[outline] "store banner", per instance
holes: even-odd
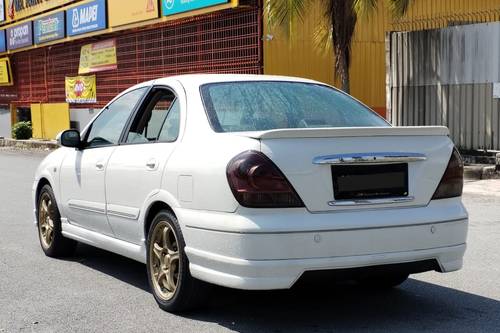
[[[67,32],[67,36],[73,36],[91,32],[106,29],[107,25],[106,16],[106,0],[97,0],[66,10]]]
[[[64,38],[65,36],[65,12],[59,12],[42,18],[34,21],[34,36],[35,44],[40,44]]]
[[[0,53],[5,52],[6,52],[6,39],[5,30],[0,30]]]
[[[116,43],[116,39],[110,39],[105,41],[84,45],[81,49],[80,62],[78,74],[84,74],[117,69]]]
[[[6,39],[7,37],[7,49],[12,50],[21,48],[33,45],[32,21],[28,22],[11,27],[7,28],[6,32],[7,34]]]
[[[81,104],[90,103],[92,104],[97,102],[96,93],[96,75],[86,76],[66,77],[65,82],[66,102],[68,103]]]
[[[0,58],[0,86],[13,85],[12,70],[11,72],[10,59],[6,57],[4,58]]]
[[[157,0],[108,0],[109,22],[109,26],[112,27],[154,19],[159,17],[159,8]]]
[[[4,0],[0,0],[2,4],[5,2],[6,17],[5,18],[7,22],[9,22],[38,14],[49,10],[58,7],[74,2],[74,0]]]
[[[184,12],[186,12],[208,7],[228,3],[230,0],[161,0],[162,4],[162,12],[163,16],[167,16]]]

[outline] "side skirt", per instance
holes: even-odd
[[[84,228],[73,225],[62,219],[62,233],[65,237],[105,250],[115,253],[140,262],[146,264],[146,250],[145,245],[141,246],[124,241],[98,233]]]

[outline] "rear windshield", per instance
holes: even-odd
[[[206,84],[201,87],[201,93],[210,122],[214,130],[218,132],[257,131],[276,129],[299,128],[346,127],[360,127],[391,126],[371,110],[347,95],[329,87],[317,84],[275,81],[243,81]]]

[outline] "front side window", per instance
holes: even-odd
[[[349,96],[329,87],[317,84],[279,81],[242,81],[240,82],[230,82],[206,84],[201,87],[201,93],[211,125],[216,132],[260,131],[264,130],[294,128],[356,127],[391,126],[371,110]]]
[[[179,129],[179,104],[175,94],[171,91],[163,88],[152,92],[144,109],[138,115],[132,124],[126,139],[126,143],[142,143],[162,141],[167,142],[175,141],[177,137]]]
[[[106,108],[95,120],[90,127],[86,141],[86,147],[96,147],[117,144],[128,119],[147,89],[146,86],[129,92],[120,97],[110,104]]]

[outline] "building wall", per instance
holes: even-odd
[[[291,34],[276,28],[272,28],[268,23],[267,14],[264,10],[264,34],[263,38],[264,58],[264,74],[286,75],[310,78],[330,84],[334,84],[334,58],[331,50],[320,51],[314,48],[314,44],[312,39],[317,25],[318,19],[322,17],[320,1],[317,1],[304,18],[303,22],[298,22]]]
[[[208,14],[147,26],[143,28],[123,31],[74,41],[17,53],[11,56],[15,85],[11,87],[0,87],[0,103],[28,107],[34,103],[56,103],[65,102],[65,77],[78,75],[78,69],[81,46],[93,42],[109,38],[117,38],[117,51],[118,69],[96,73],[97,83],[97,104],[71,105],[71,109],[80,108],[100,108],[120,92],[135,84],[156,78],[178,74],[207,72],[214,73],[236,72],[241,73],[262,73],[260,39],[260,10],[254,2],[248,0],[246,8],[225,10]]]
[[[386,72],[385,33],[391,31],[408,31],[439,28],[457,24],[500,21],[500,0],[414,0],[406,16],[394,21],[384,5],[385,1],[380,1],[381,4],[373,15],[367,18],[360,18],[356,28],[354,42],[352,48],[352,60],[350,72],[351,78],[351,94],[381,113],[385,115],[386,101]],[[313,49],[312,37],[314,29],[322,18],[322,13],[320,8],[322,0],[318,0],[290,39],[283,33],[271,28],[265,23],[265,33],[274,35],[273,41],[264,41],[264,72],[270,74],[284,74],[289,73],[310,78],[329,83],[334,83],[333,66],[333,52],[329,49],[325,55]]]
[[[390,101],[388,105],[389,117],[393,124],[409,126],[434,125],[444,125],[450,129],[450,136],[459,148],[471,150],[500,150],[500,113],[499,92],[493,93],[494,84],[500,82],[500,22],[493,22],[449,27],[439,29],[420,31],[390,33],[390,60],[389,74]]]

